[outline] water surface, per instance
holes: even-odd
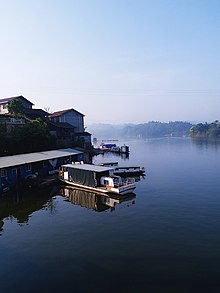
[[[131,151],[128,158],[110,154],[94,157],[94,162],[118,161],[122,165],[140,165],[146,168],[146,178],[137,178],[135,194],[122,200],[107,198],[91,193],[53,186],[47,190],[24,191],[0,197],[0,270],[1,292],[62,292],[110,292],[219,292],[220,288],[220,179],[220,143],[194,141],[187,138],[160,138],[128,142]]]

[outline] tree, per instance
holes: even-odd
[[[3,123],[0,123],[0,143],[1,141],[0,146],[0,156],[1,156],[5,155],[7,147],[7,142],[8,138],[7,134],[6,127]]]
[[[11,133],[12,148],[10,150],[11,153],[22,153],[35,152],[45,150],[53,149],[57,147],[56,138],[50,134],[48,128],[47,124],[40,119],[30,121],[23,126],[14,128],[12,132]]]
[[[18,118],[23,116],[24,112],[24,107],[22,103],[19,99],[14,99],[10,101],[7,107],[8,107],[8,109],[9,113],[13,115]]]

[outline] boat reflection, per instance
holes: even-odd
[[[102,212],[110,209],[110,211],[114,211],[115,210],[117,205],[120,205],[124,203],[126,207],[128,207],[134,204],[135,204],[135,199],[136,195],[133,193],[122,196],[117,196],[97,194],[97,193],[87,191],[80,189],[67,186],[60,188],[59,194],[63,196],[74,205],[78,205],[85,208],[92,209],[98,212]]]
[[[123,160],[129,160],[129,153],[125,153],[109,152],[104,152],[99,154],[96,156],[103,158],[107,158],[107,160],[110,156],[110,158],[114,157],[121,158]]]

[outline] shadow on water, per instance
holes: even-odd
[[[12,192],[4,194],[0,196],[0,235],[2,234],[3,230],[4,223],[4,219],[16,219],[18,225],[22,225],[27,224],[32,213],[41,209],[45,208],[53,210],[53,201],[52,197],[57,194],[58,188],[56,185],[45,188],[37,190],[35,189],[28,190],[24,190],[17,192]]]
[[[135,204],[135,199],[136,195],[132,193],[122,197],[108,196],[70,187],[68,187],[55,185],[44,189],[36,190],[23,190],[23,191],[5,194],[0,197],[0,237],[4,230],[4,219],[15,219],[18,225],[22,226],[27,224],[32,214],[36,211],[44,209],[48,210],[53,214],[55,210],[55,197],[53,196],[60,195],[66,198],[64,199],[70,202],[75,205],[94,210],[98,212],[102,212],[108,210],[112,212],[115,211],[117,205],[124,203],[128,207]],[[140,178],[136,178],[136,180],[140,180]]]

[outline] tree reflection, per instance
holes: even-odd
[[[40,189],[36,190],[24,190],[20,192],[13,192],[5,194],[0,197],[0,235],[2,235],[4,224],[4,219],[9,219],[12,221],[16,220],[18,225],[21,226],[28,224],[29,219],[34,212],[43,209],[47,209],[51,213],[55,213],[56,207],[55,209],[55,204],[53,200],[53,195],[57,193],[57,187],[53,186],[43,190]]]
[[[200,149],[205,149],[207,150],[209,148],[216,149],[216,150],[220,149],[220,139],[204,138],[191,138],[191,142]]]

